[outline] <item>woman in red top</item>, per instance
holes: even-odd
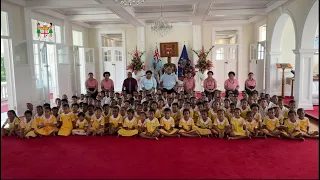
[[[238,96],[239,92],[238,90],[239,88],[239,84],[237,80],[236,78],[235,80],[235,73],[232,71],[231,70],[228,74],[229,78],[225,81],[224,85],[225,91],[226,89],[226,93],[225,97],[228,98],[231,91],[232,92],[234,92],[232,93]]]
[[[96,99],[96,97],[98,94],[98,84],[97,80],[93,78],[93,73],[91,72],[87,75],[89,75],[89,77],[86,81],[85,84],[88,95],[89,93],[93,99]]]
[[[251,71],[248,75],[248,78],[245,82],[245,89],[248,95],[252,95],[253,93],[256,89],[256,81],[253,77],[254,75]]]

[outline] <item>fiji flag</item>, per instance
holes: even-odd
[[[178,77],[179,79],[183,78],[183,69],[185,65],[187,60],[189,60],[187,50],[185,45],[184,44],[183,49],[181,55],[178,62]]]

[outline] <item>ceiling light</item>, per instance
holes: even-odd
[[[142,3],[146,1],[147,0],[114,0],[115,2],[120,4],[124,6],[137,6]]]
[[[167,20],[163,19],[162,14],[162,5],[161,7],[161,14],[159,19],[155,21],[153,25],[152,24],[151,29],[154,34],[158,34],[161,37],[168,35],[171,31],[173,27],[171,23]]]

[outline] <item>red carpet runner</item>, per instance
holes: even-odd
[[[65,178],[69,179],[76,178],[186,178],[230,178],[234,179],[243,178],[298,178],[302,179],[313,178],[318,178],[318,140],[307,139],[305,142],[289,140],[272,139],[238,140],[226,140],[202,138],[165,138],[158,141],[138,138],[90,137],[71,136],[69,137],[48,137],[26,140],[21,140],[14,137],[3,137],[2,142],[2,157],[1,178],[7,179],[12,178],[46,179]]]

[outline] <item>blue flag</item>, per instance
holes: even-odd
[[[189,60],[187,50],[185,45],[184,44],[183,49],[181,53],[181,55],[178,62],[178,78],[182,78],[184,77],[183,72],[183,68],[185,67],[187,59],[188,60]]]

